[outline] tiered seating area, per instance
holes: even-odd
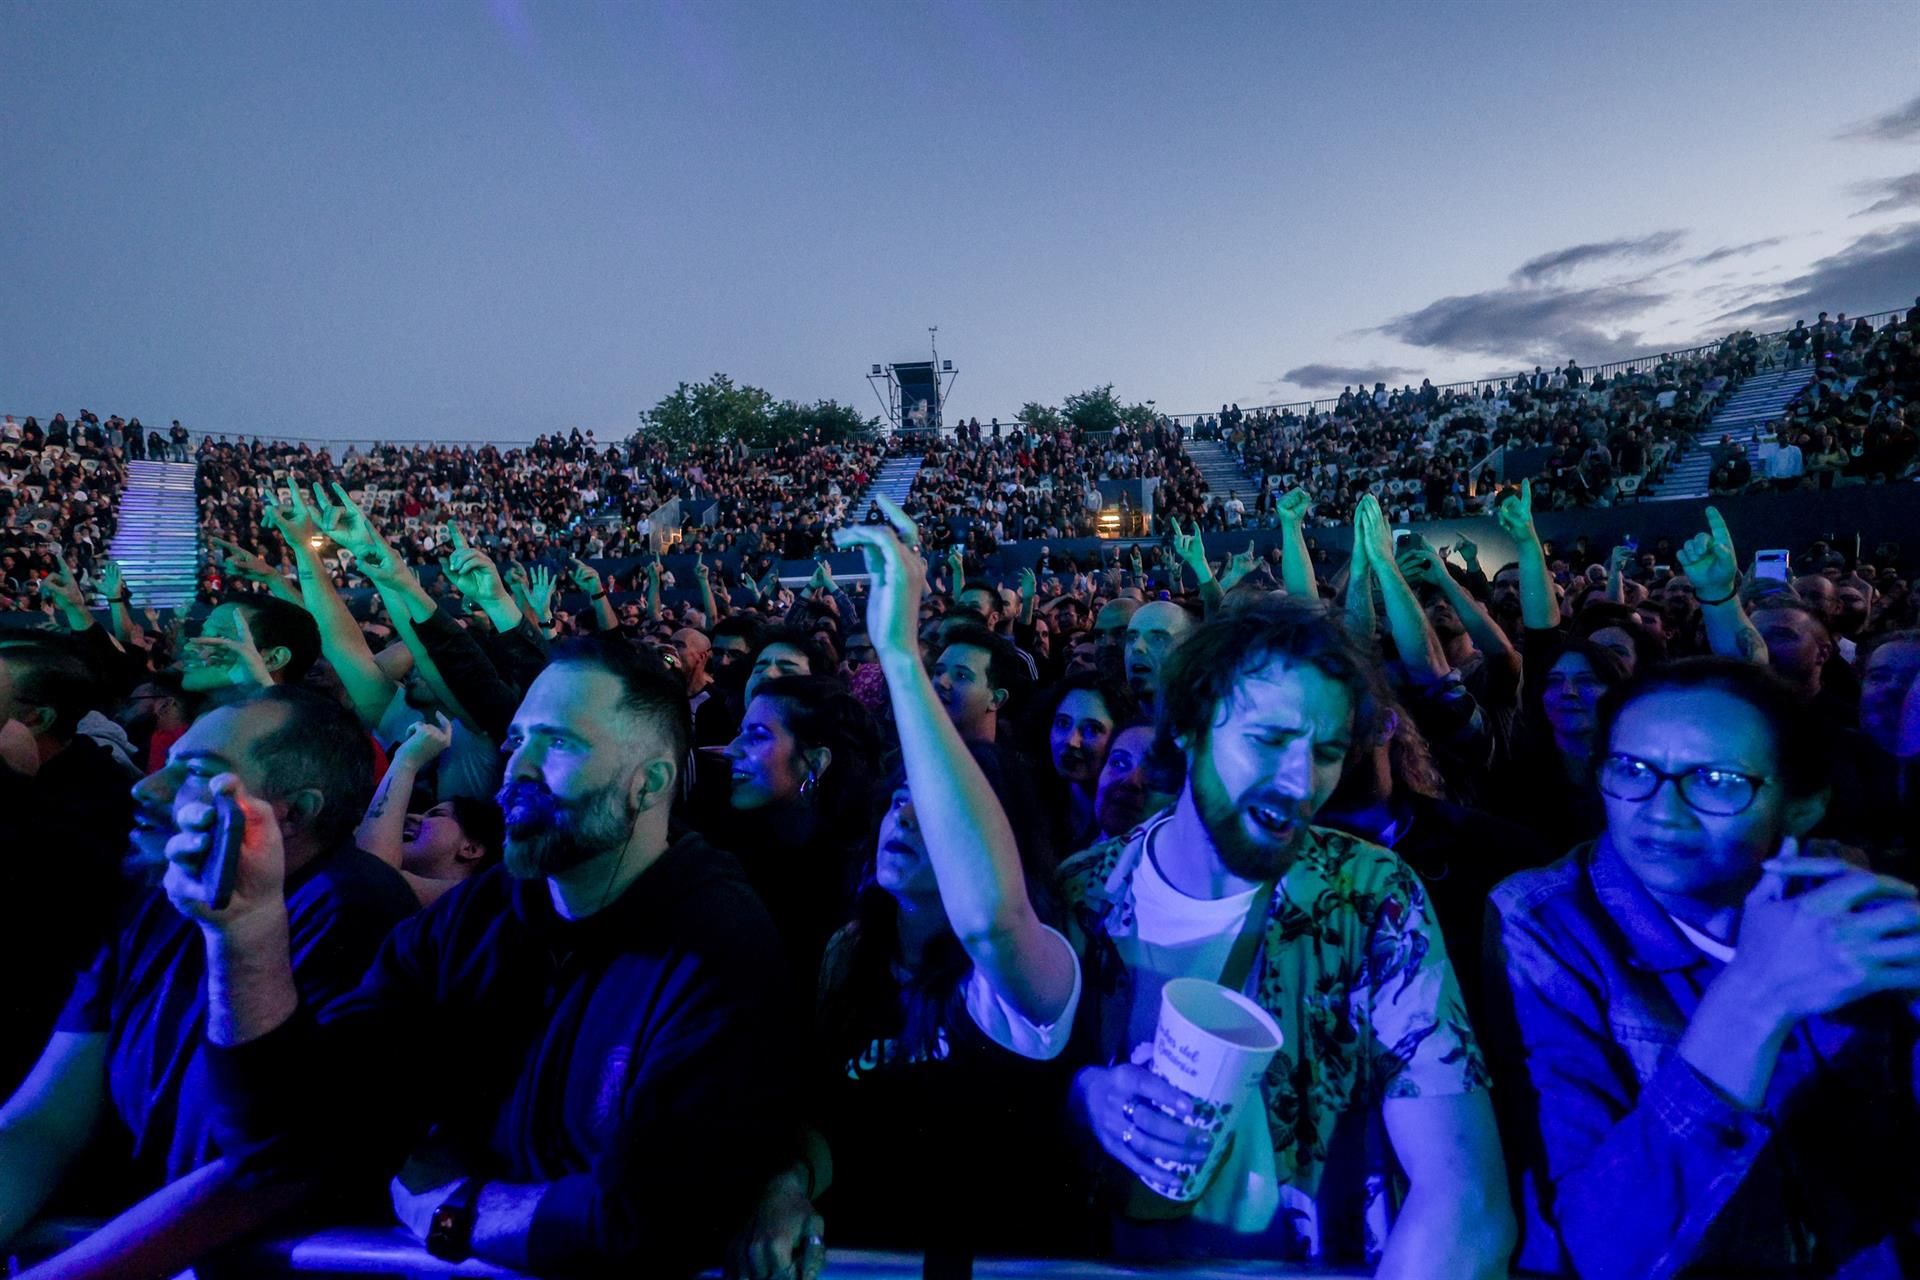
[[[1329,402],[1213,414],[1099,435],[1013,424],[996,436],[966,428],[920,453],[883,442],[844,447],[797,443],[770,452],[712,448],[677,456],[643,435],[604,446],[589,432],[541,437],[526,447],[385,444],[339,451],[280,441],[201,439],[198,449],[201,529],[278,561],[284,550],[261,531],[261,486],[336,482],[403,527],[402,550],[418,565],[436,560],[452,519],[477,541],[512,560],[617,559],[649,551],[657,534],[691,552],[805,557],[839,524],[871,517],[870,493],[890,488],[917,518],[981,553],[1009,544],[1129,532],[1160,535],[1173,519],[1211,531],[1272,526],[1278,497],[1297,486],[1313,497],[1312,524],[1344,525],[1361,495],[1374,494],[1396,523],[1484,513],[1499,486],[1531,478],[1538,508],[1559,511],[1655,498],[1897,480],[1912,474],[1920,447],[1906,407],[1920,392],[1914,313],[1889,313],[1813,331],[1810,343],[1738,332],[1707,348],[1583,372],[1577,366],[1465,386],[1352,389]],[[137,419],[7,420],[0,438],[0,608],[36,608],[34,585],[66,551],[83,585],[91,585],[116,527],[114,506],[133,447],[164,448],[159,432],[143,437]],[[1115,515],[1116,495],[1134,481],[1153,480],[1152,519]],[[1803,457],[1798,476],[1776,476],[1775,454],[1791,443]]]
[[[71,422],[58,413],[44,426],[32,416],[17,421],[10,413],[0,423],[0,610],[37,608],[40,582],[57,570],[57,556],[64,554],[82,585],[93,586],[117,526],[116,502],[126,479],[118,418],[103,422],[88,412]]]

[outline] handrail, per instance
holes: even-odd
[[[340,1276],[462,1277],[471,1280],[533,1280],[523,1273],[476,1261],[451,1263],[430,1256],[412,1236],[398,1228],[338,1227],[239,1247],[219,1254],[220,1274],[275,1277],[317,1274]],[[1161,1265],[1128,1264],[1065,1258],[977,1258],[970,1263],[975,1280],[1140,1280],[1144,1277],[1178,1277],[1182,1280],[1246,1280],[1250,1277],[1298,1276],[1334,1280],[1364,1280],[1370,1271],[1331,1269],[1258,1261],[1223,1261]],[[825,1274],[845,1280],[921,1280],[928,1267],[922,1254],[830,1249]],[[38,1224],[28,1238],[16,1246],[25,1258],[77,1244],[93,1225],[69,1220]]]

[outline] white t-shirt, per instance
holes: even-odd
[[[1196,899],[1183,894],[1165,879],[1155,862],[1152,838],[1131,883],[1131,901],[1137,932],[1113,938],[1122,959],[1134,976],[1135,1000],[1129,1018],[1129,1040],[1136,1063],[1148,1062],[1159,1015],[1162,987],[1173,978],[1194,976],[1217,982],[1250,912],[1259,887],[1220,899]],[[1233,1149],[1194,1209],[1195,1220],[1226,1225],[1236,1232],[1255,1233],[1266,1229],[1280,1203],[1271,1137],[1265,1106],[1240,1107],[1233,1129]]]

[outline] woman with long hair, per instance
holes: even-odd
[[[1050,690],[1028,732],[1036,746],[1043,742],[1045,751],[1034,750],[1034,757],[1046,759],[1050,767],[1042,773],[1042,791],[1049,817],[1055,856],[1065,857],[1103,838],[1095,813],[1099,783],[1112,742],[1120,727],[1138,717],[1138,703],[1126,686],[1101,675],[1083,672],[1068,677]]]
[[[1078,962],[1064,935],[1043,922],[1044,900],[1038,887],[1049,863],[1022,774],[991,747],[964,742],[940,702],[918,652],[917,619],[927,571],[917,556],[886,527],[858,526],[838,531],[840,544],[862,548],[872,580],[869,631],[887,680],[901,746],[901,770],[872,848],[852,922],[834,937],[822,964],[811,1134],[806,1154],[769,1184],[753,1224],[737,1244],[735,1269],[756,1277],[813,1266],[829,1220],[838,1241],[951,1254],[1060,1248],[1073,1221],[1070,1168],[1056,1119],[1067,1076],[1055,1061],[1065,1047],[1081,987]],[[895,505],[882,501],[890,521],[914,542],[912,526]]]
[[[709,838],[736,855],[779,925],[799,989],[809,991],[827,940],[847,919],[856,870],[871,848],[875,799],[873,783],[879,764],[879,735],[871,717],[838,680],[816,676],[784,676],[759,681],[747,706],[739,732],[725,751],[729,772],[728,810],[714,825]]]

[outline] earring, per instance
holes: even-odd
[[[817,788],[818,784],[817,773],[810,771],[799,787],[799,794],[803,797],[811,796]]]

